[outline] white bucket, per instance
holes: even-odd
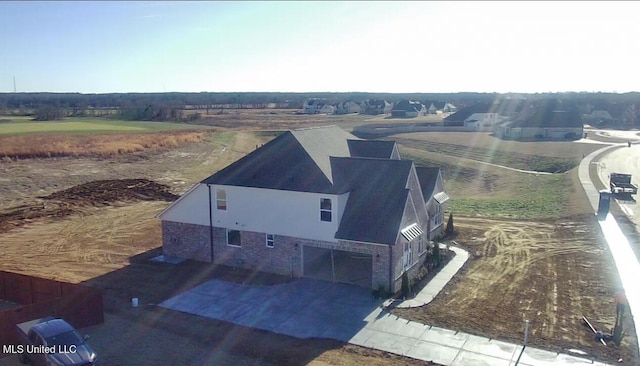
[[[134,307],[138,307],[139,300],[137,299],[139,298],[132,298],[131,300],[133,308]]]

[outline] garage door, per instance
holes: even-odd
[[[346,283],[353,284],[368,288],[372,288],[372,256],[368,254],[364,254],[344,251],[313,247],[309,246],[304,246],[303,251],[303,273],[305,277],[327,281]]]

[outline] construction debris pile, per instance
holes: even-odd
[[[6,232],[14,228],[19,227],[39,219],[64,217],[80,211],[82,207],[93,206],[109,206],[119,202],[152,201],[173,201],[179,197],[170,192],[168,186],[145,179],[122,179],[118,180],[98,180],[79,185],[38,198],[36,202],[7,209],[0,213],[0,232]]]

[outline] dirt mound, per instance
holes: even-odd
[[[104,180],[94,181],[79,185],[73,187],[65,190],[56,192],[40,198],[47,200],[56,200],[63,201],[73,204],[91,204],[95,205],[104,204],[108,204],[119,201],[155,200],[164,201],[173,201],[179,197],[169,192],[169,187],[146,179],[122,179],[120,180]]]
[[[37,202],[31,204],[10,208],[4,212],[0,212],[0,233],[8,231],[15,227],[19,227],[38,219],[63,217],[81,211],[82,207],[93,206],[109,206],[117,202],[133,202],[142,200],[149,201],[173,201],[179,197],[169,191],[169,187],[146,179],[122,179],[120,180],[100,180],[78,185],[71,188],[53,193],[47,196],[39,197]]]

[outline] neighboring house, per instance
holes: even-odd
[[[364,101],[360,105],[361,109],[360,113],[369,115],[390,114],[393,107],[393,104],[387,101],[383,100],[369,99]]]
[[[456,107],[453,104],[445,102],[433,101],[431,102],[424,103],[425,107],[426,106],[428,105],[427,110],[427,114],[433,114],[452,113],[456,111]]]
[[[335,114],[345,114],[360,113],[361,109],[361,105],[357,103],[352,101],[345,101],[340,103],[336,104]]]
[[[451,103],[445,103],[445,104],[442,109],[442,112],[445,113],[454,113],[457,111],[457,107]]]
[[[585,123],[590,123],[594,124],[605,123],[611,122],[615,120],[608,111],[604,110],[591,110],[590,113],[583,115],[583,119]]]
[[[496,126],[494,131],[494,135],[503,139],[525,140],[542,139],[549,140],[578,139],[583,136],[584,131],[582,118],[579,109],[575,106],[559,100],[545,100],[536,103],[531,106],[532,112],[527,116],[504,122]]]
[[[523,105],[522,100],[502,99],[489,103],[478,103],[459,110],[443,119],[443,126],[462,126],[479,130],[480,131],[493,131],[496,125],[518,114]]]
[[[323,101],[316,99],[311,99],[305,101],[303,105],[303,110],[304,114],[331,114],[335,112],[335,107]]]
[[[407,272],[414,277],[424,259],[432,239],[444,230],[444,213],[448,199],[439,168],[417,168],[411,160],[401,160],[395,141],[361,140],[336,126],[286,131],[256,150],[200,182],[158,215],[162,222],[163,250],[166,255],[279,274],[349,283],[374,289],[381,287],[394,292],[400,290],[402,273]]]
[[[391,111],[391,117],[411,118],[420,116],[424,116],[427,114],[427,110],[425,106],[421,102],[417,101],[403,100],[398,101],[400,102],[395,103]]]

